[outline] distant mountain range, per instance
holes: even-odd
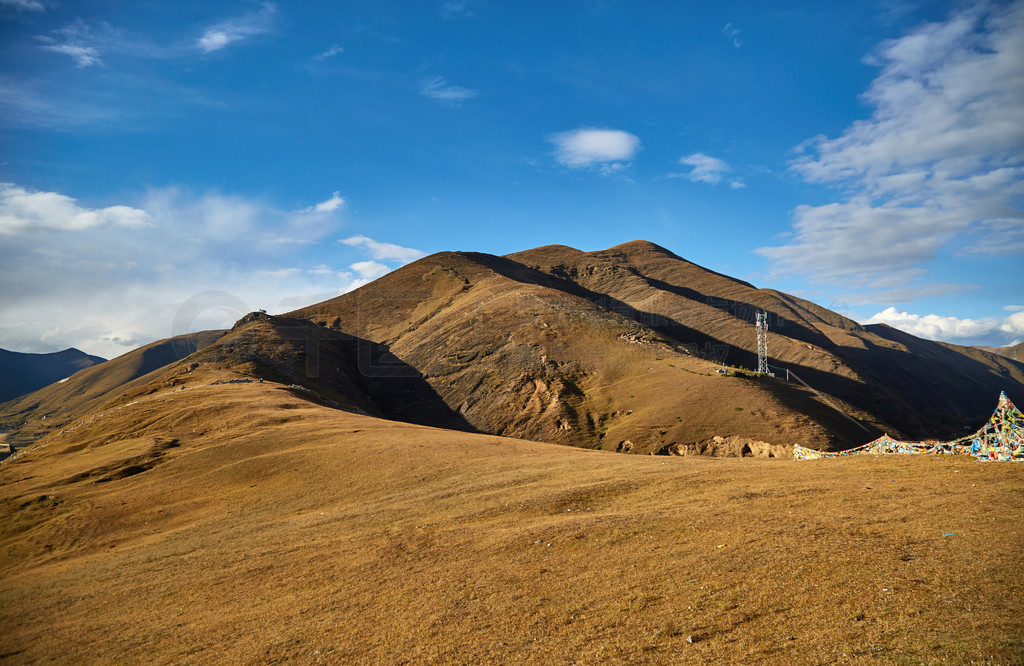
[[[784,456],[793,443],[829,450],[853,447],[886,432],[900,438],[950,437],[974,429],[989,416],[1000,390],[1024,404],[1024,364],[992,351],[923,340],[884,325],[864,326],[810,302],[701,268],[650,242],[636,241],[594,253],[553,245],[504,256],[467,252],[444,252],[421,259],[352,292],[278,317],[252,312],[227,332],[213,331],[152,344],[0,407],[0,422],[35,437],[79,418],[160,392],[194,385],[204,373],[277,383],[309,401],[392,420],[584,447],[635,453]],[[754,320],[756,312],[767,313],[770,376],[757,376],[757,341]]]
[[[49,353],[24,353],[0,349],[0,403],[32,392],[52,383],[66,378],[83,369],[105,362],[101,357],[89,355],[75,348],[70,348],[59,352]]]

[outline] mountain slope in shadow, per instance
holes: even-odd
[[[38,354],[16,352],[0,349],[0,403],[14,399],[66,378],[83,369],[105,362],[103,358],[87,354],[77,349],[71,348],[59,352]]]

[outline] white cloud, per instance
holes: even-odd
[[[119,35],[110,25],[102,21],[88,22],[78,19],[60,28],[53,30],[47,35],[40,35],[35,38],[43,44],[39,47],[44,50],[70,56],[78,68],[104,65],[98,45],[116,43]]]
[[[574,168],[597,166],[614,171],[624,168],[624,163],[633,159],[640,146],[640,138],[630,133],[619,130],[588,128],[582,128],[550,135],[547,139],[556,145],[556,160],[562,165]]]
[[[329,199],[303,210],[303,212],[310,213],[328,213],[336,211],[342,208],[345,204],[344,198],[340,197],[339,192],[335,191]]]
[[[679,163],[693,167],[690,172],[684,173],[670,173],[669,178],[680,178],[696,182],[701,182],[713,185],[720,183],[725,175],[731,172],[729,165],[723,160],[709,156],[700,152],[680,157]],[[747,186],[739,179],[729,179],[729,184],[732,189],[740,189]]]
[[[932,314],[922,315],[899,311],[892,306],[874,315],[864,323],[869,324],[882,323],[923,338],[951,342],[960,342],[967,341],[972,344],[985,344],[989,343],[993,346],[1001,346],[1017,344],[1024,336],[1024,312],[1019,311],[1002,319],[990,319],[980,320]]]
[[[0,0],[0,6],[4,6],[21,11],[45,11],[46,8],[43,2],[39,0]]]
[[[0,235],[12,235],[30,231],[70,231],[83,230],[99,226],[143,227],[150,224],[149,216],[145,211],[126,206],[114,206],[98,209],[82,208],[72,197],[50,192],[33,192],[9,183],[0,183]]]
[[[738,37],[741,32],[740,30],[734,27],[732,23],[727,23],[723,28],[721,32],[726,38],[730,40],[734,47],[738,49],[742,46],[742,42]]]
[[[1024,254],[1024,211],[1019,207],[1024,188],[1024,29],[1024,3],[982,4],[951,15],[945,22],[924,24],[901,38],[883,43],[869,61],[882,68],[863,98],[875,108],[871,118],[855,122],[836,138],[818,137],[800,146],[793,170],[809,182],[843,186],[846,198],[841,202],[818,206],[799,206],[794,212],[794,236],[787,245],[756,250],[773,262],[773,274],[801,274],[823,282],[865,284],[882,275],[897,273],[926,264],[943,251],[989,254]]]
[[[230,45],[270,31],[277,11],[276,6],[272,3],[264,3],[259,11],[223,21],[207,29],[195,44],[199,49],[207,53],[220,50]]]
[[[257,274],[275,278],[286,278],[302,271],[301,269],[292,267],[275,270],[258,271]]]
[[[419,89],[422,95],[446,105],[460,107],[463,101],[476,97],[478,92],[472,89],[450,84],[443,77],[437,76],[422,80]]]
[[[351,247],[361,247],[367,249],[375,260],[388,261],[394,261],[402,263],[408,263],[425,256],[424,252],[415,249],[402,247],[394,244],[380,242],[363,235],[357,235],[340,240],[340,242]]]
[[[340,54],[344,51],[343,47],[336,44],[334,44],[325,51],[313,57],[316,60],[323,60],[334,56]]]
[[[372,280],[380,277],[393,270],[388,266],[375,261],[363,261],[351,264],[350,268],[358,273],[360,278],[364,280]]]
[[[233,318],[262,307],[274,313],[327,299],[366,282],[361,276],[322,265],[305,265],[304,249],[335,231],[340,222],[338,193],[318,205],[287,212],[260,200],[216,193],[196,196],[175,188],[153,189],[129,204],[88,208],[65,194],[33,191],[7,183],[0,190],[0,347],[22,351],[52,351],[72,346],[110,358],[141,344],[186,331],[175,329],[175,314],[192,296],[214,290],[231,296]],[[229,325],[235,320],[224,314],[227,320],[216,325]]]
[[[90,66],[103,64],[98,50],[93,47],[71,44],[50,44],[41,46],[42,49],[67,55],[74,59],[77,67],[82,68]]]

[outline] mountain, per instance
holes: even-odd
[[[49,353],[23,353],[0,349],[0,403],[29,393],[57,381],[64,379],[85,368],[104,362],[103,358],[86,354],[78,349],[70,348],[59,352]]]
[[[869,440],[883,432],[908,439],[958,435],[986,420],[1001,389],[1017,400],[1024,398],[1024,365],[978,349],[922,340],[883,325],[864,326],[813,303],[704,269],[654,244],[636,240],[604,251],[586,252],[563,246],[547,246],[502,257],[472,252],[444,252],[416,261],[362,288],[289,314],[383,345],[426,380],[446,404],[482,432],[580,446],[640,452],[764,452],[799,440],[831,451]],[[768,351],[776,377],[718,375],[722,363],[748,369],[757,368],[755,312],[768,312]]]
[[[980,346],[976,348],[984,351],[1000,355],[1013,360],[1024,362],[1024,342],[1015,345],[1011,345],[997,348]]]
[[[87,368],[71,376],[65,381],[51,384],[39,390],[0,405],[0,424],[8,429],[17,428],[22,438],[30,438],[62,426],[78,415],[85,415],[100,409],[122,391],[139,386],[144,386],[164,367],[185,357],[223,337],[224,331],[206,331],[176,337],[152,343],[108,361]]]
[[[604,251],[586,252],[563,246],[548,246],[504,256],[467,252],[441,252],[412,263],[352,292],[281,316],[250,313],[229,332],[209,332],[158,342],[0,407],[0,421],[26,439],[147,395],[195,384],[206,370],[284,384],[326,405],[390,420],[589,448],[636,453],[787,456],[793,443],[825,450],[851,448],[885,433],[904,439],[948,438],[977,428],[989,415],[1000,390],[1024,404],[1024,364],[983,350],[922,340],[884,325],[863,326],[813,303],[704,269],[650,242],[634,241]],[[771,376],[757,375],[755,312],[767,312]]]

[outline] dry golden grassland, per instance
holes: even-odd
[[[1024,653],[1024,466],[958,458],[872,457],[809,461],[623,455],[412,426],[322,408],[268,382],[209,386],[149,397],[40,444],[0,468],[0,660],[9,663],[584,663],[1022,663]]]

